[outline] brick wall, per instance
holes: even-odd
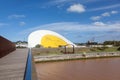
[[[8,54],[16,49],[15,46],[15,44],[1,36],[0,37],[0,58]]]

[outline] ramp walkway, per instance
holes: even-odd
[[[26,65],[28,53],[28,49],[16,49],[16,50],[5,56],[1,58],[0,59],[0,80],[23,80],[24,78],[24,76]]]

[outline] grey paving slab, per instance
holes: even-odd
[[[14,51],[4,57],[0,58],[0,80],[23,80],[25,70],[27,58],[28,53],[28,49],[16,49],[16,51]]]

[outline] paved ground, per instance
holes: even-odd
[[[28,49],[17,49],[17,50],[11,53],[4,57],[0,58],[0,80],[23,80],[25,68],[27,59]]]

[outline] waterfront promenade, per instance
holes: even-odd
[[[16,50],[5,56],[1,58],[0,59],[0,80],[23,80],[24,76],[24,75],[26,64],[28,53],[28,49],[16,49]]]
[[[83,53],[79,54],[66,54],[56,55],[52,55],[46,56],[48,55],[44,56],[39,56],[41,55],[34,56],[35,63],[36,62],[40,62],[53,61],[57,61],[66,60],[79,59],[83,59],[96,58],[110,57],[120,57],[120,52],[100,52],[96,53],[85,53],[81,54]]]

